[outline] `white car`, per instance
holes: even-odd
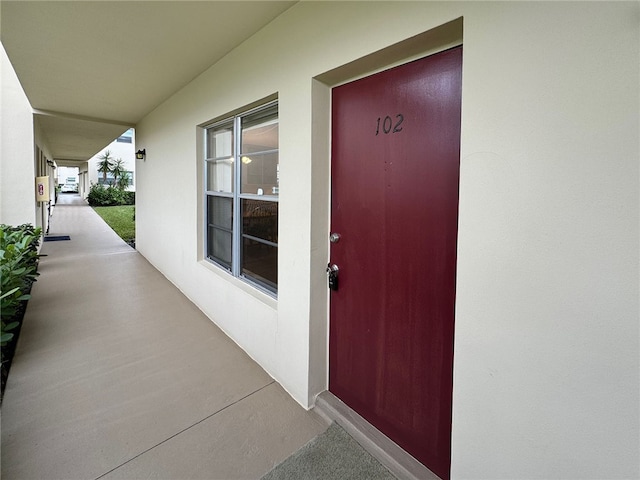
[[[76,184],[70,183],[66,183],[62,185],[61,190],[62,193],[66,193],[70,192],[77,193],[78,191],[78,185]]]

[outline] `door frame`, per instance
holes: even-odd
[[[328,391],[329,371],[329,291],[327,285],[326,268],[330,255],[329,238],[331,218],[331,95],[334,87],[428,56],[463,45],[463,17],[451,21],[328,71],[313,78],[311,87],[312,110],[311,173],[314,198],[320,200],[311,204],[311,250],[309,334],[309,370],[308,405],[314,405],[318,394]]]

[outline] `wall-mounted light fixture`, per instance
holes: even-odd
[[[142,150],[138,150],[135,155],[136,155],[136,159],[140,160],[144,160],[146,156],[146,149],[140,149]]]

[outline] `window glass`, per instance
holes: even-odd
[[[119,137],[115,140],[118,142],[125,143],[132,143],[133,129],[129,129]]]
[[[103,174],[99,171],[98,184],[101,185],[113,185],[115,180],[113,173],[109,172],[107,174],[107,178],[105,183]],[[128,185],[133,185],[133,179],[134,171],[125,171],[124,174],[127,178]]]
[[[241,153],[245,154],[249,153],[273,150],[278,148],[278,133],[277,106],[272,107],[255,113],[242,119],[242,138]]]
[[[209,225],[227,229],[227,230],[231,231],[233,227],[233,202],[232,198],[210,196],[208,199],[208,223]]]
[[[278,195],[279,191],[279,174],[278,151],[269,153],[257,153],[249,155],[243,155],[241,158],[241,175],[242,183],[241,192],[245,193],[263,195]]]
[[[279,162],[278,149],[278,105],[274,103],[206,128],[206,142],[204,163],[206,208],[205,216],[206,224],[206,257],[227,270],[234,276],[242,278],[261,288],[273,293],[277,292]],[[241,186],[237,192],[236,184]]]
[[[208,238],[209,245],[208,246],[209,253],[208,257],[230,270],[231,269],[232,255],[232,233],[213,227],[209,227]]]
[[[271,288],[275,289],[277,285],[277,247],[262,243],[246,237],[243,238],[242,253],[243,262],[242,263],[242,273],[246,276],[265,284]]]
[[[208,130],[207,133],[207,150],[206,154],[207,158],[214,158],[229,157],[233,155],[233,123],[231,120],[230,122]]]
[[[275,243],[278,243],[278,202],[273,202],[242,199],[243,223],[243,235],[253,237]]]
[[[206,188],[208,191],[219,192],[225,192],[229,193],[233,191],[234,173],[233,157],[232,157],[208,161],[206,165],[207,171],[207,183]]]

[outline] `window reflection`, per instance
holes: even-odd
[[[206,187],[208,191],[232,193],[233,189],[233,183],[234,179],[233,170],[233,158],[226,158],[207,162],[207,185]]]
[[[277,253],[278,231],[278,203],[266,201],[247,199],[242,199],[243,222],[242,237],[242,271],[244,275],[254,277],[259,281],[273,287],[277,286]]]
[[[273,202],[243,199],[242,201],[243,219],[243,235],[248,235],[252,237],[274,243],[278,243],[278,202]]]
[[[254,278],[274,288],[277,286],[277,247],[258,242],[248,238],[243,238],[243,261],[242,270],[243,274]]]
[[[241,193],[246,193],[262,195],[278,195],[279,191],[279,175],[278,152],[270,153],[259,153],[241,156],[242,168],[241,176],[242,182]]]
[[[279,130],[277,116],[277,106],[262,110],[246,117],[242,121],[242,139],[241,152],[242,154],[273,150],[278,148],[278,136]]]
[[[211,158],[229,157],[233,155],[233,122],[229,123],[214,129],[208,130],[207,135],[207,152],[206,154],[207,158]]]

